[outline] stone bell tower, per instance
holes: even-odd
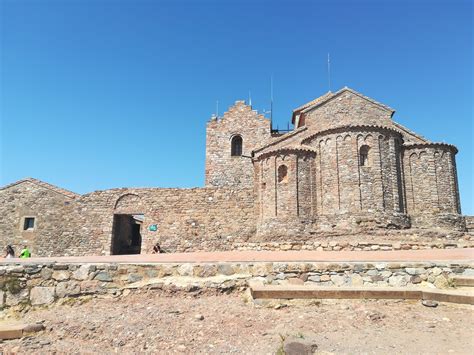
[[[265,144],[271,135],[270,120],[259,114],[243,101],[236,101],[222,117],[217,117],[213,116],[207,124],[206,137],[206,166],[205,174],[207,187],[213,186],[218,187],[253,187],[254,171],[251,156],[253,150]]]

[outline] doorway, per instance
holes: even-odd
[[[114,214],[112,233],[111,255],[140,254],[142,241],[141,228],[144,218],[144,214]]]

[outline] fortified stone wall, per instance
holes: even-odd
[[[222,118],[214,118],[207,124],[206,141],[206,169],[205,173],[206,181],[206,186],[236,186],[253,188],[253,178],[254,174],[252,162],[250,158],[251,152],[262,145],[271,138],[270,125],[270,121],[242,101],[236,101],[235,105],[229,108]],[[231,156],[231,147],[232,139],[237,136],[241,137],[243,142],[242,147],[242,156]]]
[[[0,231],[2,238],[2,244],[12,244],[17,252],[25,242],[35,256],[88,255],[107,255],[111,253],[114,214],[144,214],[144,219],[141,231],[142,239],[142,253],[149,253],[157,241],[166,251],[212,250],[227,249],[226,244],[236,241],[244,242],[255,234],[254,198],[252,189],[203,188],[189,189],[118,189],[95,192],[72,199],[29,182],[25,182],[0,191]],[[26,216],[35,216],[35,229],[31,231],[21,231],[23,220]],[[157,225],[157,231],[148,230],[151,225]]]
[[[142,238],[142,253],[150,253],[154,244],[158,242],[165,251],[173,251],[212,250],[225,249],[225,244],[230,243],[235,239],[245,241],[255,233],[254,206],[253,189],[205,188],[196,188],[194,189],[122,189],[99,191],[85,196],[79,201],[88,207],[90,219],[99,227],[88,231],[89,238],[99,239],[104,247],[101,253],[108,255],[114,214],[143,214],[144,218],[141,232]],[[149,230],[152,225],[158,226],[156,231]]]

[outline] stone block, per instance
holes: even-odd
[[[186,264],[181,264],[177,269],[177,273],[181,276],[193,276],[193,268],[194,268],[193,264],[185,263]]]
[[[55,298],[55,288],[53,287],[35,287],[31,289],[30,296],[30,300],[32,305],[45,305],[53,303]]]
[[[87,280],[91,271],[91,269],[90,265],[85,264],[87,265],[82,265],[76,270],[72,273],[72,277],[73,279],[82,281],[83,280]]]
[[[27,303],[29,298],[29,294],[28,289],[23,289],[16,293],[12,293],[8,292],[6,293],[6,297],[5,304],[8,306],[15,306],[21,303]]]
[[[112,282],[113,280],[113,279],[109,272],[105,271],[101,271],[97,273],[94,278],[96,280],[104,282]]]
[[[74,281],[67,281],[65,282],[59,282],[57,285],[55,290],[57,297],[61,298],[69,296],[72,296],[79,295],[81,292],[80,284],[78,282]]]
[[[233,275],[235,272],[231,265],[229,264],[219,264],[217,265],[218,271],[219,274],[230,276],[228,275]]]
[[[69,280],[70,276],[69,272],[66,268],[66,270],[58,270],[53,272],[52,274],[52,278],[55,280],[60,281]],[[66,266],[67,268],[67,265]]]
[[[340,286],[344,285],[345,281],[345,277],[341,275],[332,275],[330,278],[330,279],[336,286]]]

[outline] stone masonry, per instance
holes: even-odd
[[[417,248],[471,244],[473,238],[467,233],[465,219],[461,214],[455,157],[457,148],[448,144],[431,142],[393,121],[394,110],[349,88],[344,88],[334,93],[330,92],[294,110],[292,118],[294,130],[287,133],[273,132],[270,121],[243,101],[238,101],[221,117],[213,116],[207,125],[205,187],[189,189],[143,188],[112,189],[80,195],[31,178],[18,181],[0,189],[0,236],[2,245],[12,244],[17,250],[27,243],[35,256],[149,253],[156,242],[168,251],[254,249],[317,248],[330,242],[342,247],[359,243],[368,247],[383,245],[393,249],[398,245],[410,245]]]

